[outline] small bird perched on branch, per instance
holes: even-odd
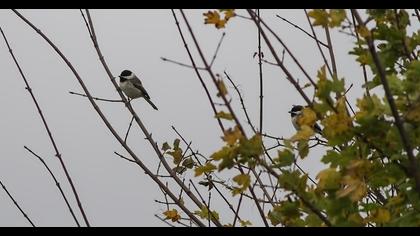
[[[291,120],[293,125],[296,130],[300,130],[300,127],[297,121],[300,115],[302,114],[304,107],[300,105],[293,105],[291,110],[287,113],[290,113],[291,115]],[[320,126],[316,123],[315,123],[313,128],[315,132],[321,135],[322,135],[322,130]]]
[[[122,91],[131,99],[142,97],[156,110],[158,110],[158,109],[153,103],[150,99],[149,95],[143,86],[139,78],[132,72],[128,70],[123,70],[119,76],[120,80],[119,85]]]

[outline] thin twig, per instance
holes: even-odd
[[[260,28],[262,27],[258,27],[258,60],[259,70],[259,74],[260,96],[259,94],[260,102],[259,121],[259,133],[262,133],[263,127],[263,78],[262,61],[261,42],[261,37]],[[260,11],[258,8],[257,12],[258,20],[258,24],[262,24],[260,22],[261,20],[260,15]]]
[[[78,227],[80,227],[80,225],[77,219],[69,202],[60,184],[55,176],[51,170],[42,157],[33,152],[31,149],[26,146],[24,146],[24,148],[39,160],[40,160],[44,167],[46,168],[50,175],[53,179],[63,198],[70,212]]]
[[[122,100],[118,100],[106,99],[95,97],[91,97],[95,100],[99,101],[114,102],[123,102]],[[70,94],[75,95],[86,97],[88,97],[84,94],[78,93],[77,92],[69,91]]]
[[[365,64],[362,64],[363,76],[364,76],[365,88],[366,95],[369,99],[371,97],[369,89],[367,85],[368,81],[367,77],[366,66]],[[355,29],[354,30],[356,35],[357,41],[357,43],[359,50],[362,49],[362,48],[358,31],[356,28],[356,24],[354,15],[352,11],[351,10],[353,24]]]
[[[134,118],[134,116],[133,116],[129,124],[129,126],[125,135],[124,142],[126,142],[129,134],[130,130],[131,129]]]
[[[154,216],[166,224],[171,227],[176,227],[176,226],[168,222],[166,221],[168,220],[163,219],[163,218],[156,214],[154,214]]]
[[[268,47],[271,53],[282,70],[286,75],[286,79],[292,84],[304,99],[311,108],[312,106],[312,102],[302,89],[301,89],[299,85],[292,75],[283,64],[279,58],[268,38],[264,31],[258,23],[258,21],[255,14],[252,10],[248,9],[247,10],[249,14],[252,18],[257,27],[261,28],[261,35],[263,36],[264,40]],[[263,21],[260,22],[264,24],[265,25]],[[316,84],[313,82],[312,80],[313,84]]]
[[[219,41],[216,49],[212,59],[210,63],[210,66],[211,68],[216,58],[221,45],[226,34],[227,33],[223,32],[221,37]],[[205,69],[204,67],[203,69]]]
[[[324,43],[319,40],[299,26],[291,22],[283,17],[279,16],[281,15],[275,15],[279,18],[293,26],[298,29],[304,33],[308,36],[317,41],[323,46],[328,48],[328,46]]]
[[[333,73],[327,60],[321,47],[320,46],[319,40],[316,40],[317,46],[320,52],[326,66],[329,72],[331,77],[333,77]],[[313,27],[308,14],[305,8],[304,11],[305,13],[309,24],[313,35],[315,39],[317,39],[316,33]]]
[[[280,60],[276,60],[278,66],[281,67],[284,72],[288,77],[290,73],[286,72],[285,69],[284,64],[284,60],[285,50],[290,55],[292,59],[302,72],[315,89],[317,86],[313,79],[310,77],[308,73],[291,51],[279,36],[265,23],[263,19],[258,19],[259,22],[271,33],[282,46],[284,48],[282,52],[282,59]],[[267,45],[267,47],[269,43],[271,45],[268,40],[265,39]],[[255,13],[252,14],[254,14],[254,18],[256,18]],[[262,26],[258,25],[259,29],[260,28]],[[272,50],[270,48],[270,50],[273,54]]]
[[[246,108],[244,102],[243,98],[237,86],[236,85],[227,73],[225,70],[224,73],[229,82],[231,83],[237,93],[240,100],[241,105],[247,120],[247,122],[250,126],[254,133],[257,133],[257,130],[256,130],[254,125],[253,125],[251,120],[249,116]]]
[[[40,116],[45,128],[47,132],[52,145],[55,152],[55,155],[58,159],[69,183],[78,204],[78,206],[83,216],[85,222],[88,227],[90,227],[90,225],[84,210],[78,194],[73,182],[72,178],[71,178],[63,159],[60,152],[59,153],[58,147],[54,139],[51,131],[48,125],[38,102],[21,68],[14,55],[10,46],[2,29],[0,27],[0,30],[7,45],[10,53],[13,59],[26,86],[26,88],[30,94],[33,101]],[[32,23],[22,16],[19,12],[12,8],[12,10],[15,14],[35,29],[36,29],[39,34],[42,34],[40,30],[35,28]]]
[[[181,66],[194,69],[201,70],[205,70],[205,68],[199,67],[197,67],[183,63],[176,61],[163,57],[160,58],[163,60],[163,61],[173,63],[178,65]]]
[[[174,10],[172,9],[171,9],[178,31],[183,42],[185,48],[187,52],[192,64],[195,69],[196,74],[199,80],[205,91],[208,98],[213,111],[216,117],[218,123],[223,132],[225,132],[225,129],[223,124],[218,116],[216,116],[218,112],[217,111],[214,104],[213,100],[208,89],[201,76],[201,75],[197,69],[195,62],[189,49],[181,29],[177,18]]]
[[[31,227],[36,227],[32,221],[28,216],[23,210],[17,202],[10,193],[7,189],[5,185],[3,184],[1,180],[0,179],[0,184],[8,196],[13,202],[14,204],[19,210],[23,215],[28,222],[33,226]]]

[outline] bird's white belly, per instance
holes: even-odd
[[[296,130],[300,130],[300,128],[298,124],[297,123],[297,116],[293,117],[291,119],[293,125]]]
[[[122,82],[121,84],[120,82],[120,87],[125,94],[130,98],[132,99],[136,98],[144,96],[143,95],[143,93],[138,89],[131,84],[133,83],[126,82]]]

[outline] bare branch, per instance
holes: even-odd
[[[118,100],[106,99],[95,97],[91,97],[95,100],[99,101],[114,102],[123,102],[122,100]],[[78,93],[77,92],[69,91],[70,94],[75,95],[81,96],[84,97],[88,97],[84,94]]]
[[[129,126],[125,135],[124,142],[126,142],[130,131],[131,129],[134,118],[134,116],[133,116],[129,124]]]
[[[275,15],[279,18],[293,26],[298,29],[304,33],[308,36],[317,41],[323,46],[328,48],[328,46],[324,43],[319,40],[299,26],[291,22],[283,17],[279,16],[281,15]]]
[[[260,102],[260,109],[259,114],[260,112],[259,121],[259,133],[262,133],[263,127],[263,78],[262,61],[261,42],[261,34],[260,29],[261,27],[259,26],[258,29],[258,60],[259,70],[259,74],[260,84],[259,82],[260,88],[260,96],[259,94]],[[258,24],[260,25],[261,24],[260,11],[258,8],[257,12],[258,20]]]
[[[209,66],[212,67],[213,64],[216,58],[222,42],[223,42],[223,40],[226,34],[227,33],[223,32],[221,37],[218,43],[217,47],[213,56],[212,61],[211,61]]]
[[[78,227],[80,227],[80,225],[77,219],[69,202],[66,196],[57,179],[51,170],[42,157],[41,157],[35,153],[30,149],[26,146],[24,146],[24,148],[39,160],[40,160],[49,173],[50,175],[53,179],[63,198],[70,212]]]
[[[181,29],[177,18],[175,13],[173,9],[171,9],[175,22],[176,25],[179,33],[189,57],[194,68],[196,68],[196,64],[189,49]],[[217,114],[217,110],[216,109],[212,98],[208,89],[201,76],[201,75],[197,69],[195,69],[196,74],[199,80],[205,91],[208,98],[213,111],[215,115]],[[225,128],[224,128],[223,124],[220,119],[216,116],[218,123],[223,132],[225,132]]]
[[[205,68],[192,66],[184,63],[179,62],[163,57],[160,58],[163,60],[163,61],[173,63],[178,65],[181,66],[194,69],[201,70],[205,70]]]
[[[306,10],[307,9],[304,9],[307,19],[311,29],[313,35],[316,40],[315,40],[317,44],[319,50],[326,66],[332,78],[333,76],[333,72],[332,72],[329,64],[327,60],[321,47],[320,46],[319,40],[317,40],[316,31],[315,33],[314,27],[313,27],[308,14]]]
[[[40,116],[45,128],[47,132],[52,145],[55,152],[55,155],[58,159],[69,183],[78,204],[78,206],[83,216],[85,223],[89,228],[90,225],[77,192],[72,179],[69,173],[62,157],[59,151],[56,143],[54,139],[51,131],[48,125],[40,107],[32,90],[18,62],[14,55],[5,35],[1,27],[0,30],[6,43],[10,53],[15,63],[26,86],[26,88],[30,94],[33,101]],[[15,14],[36,30],[39,34],[43,35],[40,30],[35,28],[31,22],[30,22],[17,11],[13,9],[12,10]]]

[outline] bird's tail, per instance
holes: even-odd
[[[150,99],[145,99],[155,110],[159,110],[158,109],[153,103]]]

